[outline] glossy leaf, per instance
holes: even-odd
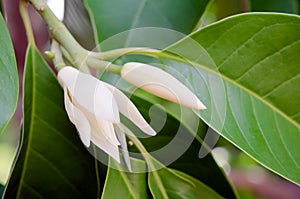
[[[298,12],[298,0],[286,0],[282,1],[276,0],[251,0],[251,11],[256,12],[282,12],[286,13],[297,14]]]
[[[198,156],[202,141],[201,136],[205,135],[207,131],[207,127],[190,109],[182,107],[162,99],[153,96],[141,90],[137,90],[132,94],[131,99],[143,115],[157,131],[159,129],[157,136],[140,139],[148,151],[151,152],[162,149],[172,141],[177,147],[176,151],[186,150],[170,164],[169,159],[174,153],[165,154],[155,153],[151,154],[160,161],[171,168],[179,170],[192,176],[216,191],[218,193],[226,198],[235,198],[235,194],[225,176],[212,157],[209,152],[206,157],[200,158]],[[121,80],[119,76],[108,73],[105,73],[101,79],[110,83],[116,86],[126,93],[132,93],[132,87],[122,80]],[[137,129],[129,123],[125,123],[132,129]],[[188,140],[192,141],[186,149],[185,147]],[[129,146],[130,150],[136,151],[135,149]],[[197,140],[193,140],[197,133]]]
[[[232,17],[202,29],[167,49],[172,55],[161,54],[161,57],[167,57],[180,60],[176,53],[188,60],[196,66],[196,70],[187,65],[165,61],[183,73],[193,87],[198,96],[208,108],[197,113],[200,117],[222,135],[266,167],[300,185],[300,178],[299,174],[300,168],[300,147],[297,143],[300,138],[300,85],[300,60],[298,54],[300,50],[300,16],[277,14],[244,14]],[[194,45],[195,51],[190,50]]]
[[[192,177],[182,172],[173,169],[163,168],[149,173],[149,187],[154,198],[159,198],[157,199],[163,198],[167,199],[168,198],[173,199],[171,198],[192,199],[202,198],[209,199],[215,199],[224,198],[219,195],[212,189],[208,187],[204,184]]]
[[[158,27],[171,29],[186,34],[190,33],[194,29],[206,7],[208,0],[188,0],[184,1],[180,0],[167,0],[163,1],[157,0],[148,1],[132,0],[112,0],[108,1],[102,0],[85,0],[87,8],[89,11],[94,27],[95,34],[97,43],[100,43],[106,39],[121,32],[132,29],[142,27]],[[130,34],[123,45],[124,46],[128,46],[130,42]],[[104,47],[109,49],[109,46]]]
[[[1,45],[0,52],[0,108],[1,112],[0,117],[0,133],[3,131],[15,111],[17,103],[18,95],[18,76],[15,57],[11,39],[8,31],[2,16],[0,12],[0,47]]]
[[[146,173],[133,173],[123,171],[127,170],[125,166],[119,164],[110,157],[109,164],[111,166],[108,170],[106,181],[103,190],[102,199],[120,198],[125,199],[141,199],[148,198],[146,179]],[[135,159],[131,159],[131,165],[133,170],[146,170],[146,165],[143,161]]]
[[[74,127],[69,121],[64,109],[63,100],[63,92],[54,75],[35,47],[29,47],[27,54],[24,83],[24,96],[23,103],[24,117],[22,134],[20,146],[16,161],[8,185],[6,189],[4,198],[97,198],[99,195],[99,184],[96,169],[97,165],[93,157],[87,151],[82,144]]]

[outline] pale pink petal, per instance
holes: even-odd
[[[141,63],[129,62],[131,63],[126,63],[123,67],[121,71],[121,75],[123,79],[132,84],[151,93],[160,97],[187,107],[195,109],[206,109],[202,102],[197,98],[195,94],[188,89],[188,88],[175,78],[173,76],[158,68],[153,66]]]
[[[64,88],[64,94],[65,108],[67,113],[70,120],[76,127],[79,133],[79,135],[82,141],[85,146],[89,147],[90,143],[91,135],[91,130],[90,125],[87,119],[83,113],[75,106],[72,103],[69,97],[68,91],[67,88]]]
[[[154,136],[152,135],[156,135],[156,133],[151,127],[145,120],[138,110],[128,97],[123,93],[119,90],[111,85],[106,83],[107,88],[109,89],[115,98],[120,112],[130,120],[138,127],[144,132],[149,135]]]

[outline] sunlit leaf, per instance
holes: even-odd
[[[233,17],[207,27],[195,33],[167,49],[173,55],[161,53],[161,57],[167,57],[180,60],[176,53],[183,57],[196,66],[194,69],[187,65],[164,60],[183,74],[189,81],[198,96],[208,108],[197,113],[201,118],[226,138],[269,169],[299,184],[300,180],[299,172],[300,168],[300,147],[297,143],[300,138],[300,86],[300,61],[299,57],[300,47],[300,16],[277,14],[245,14]]]
[[[135,173],[125,172],[126,167],[121,165],[116,162],[110,157],[109,165],[113,167],[108,169],[107,178],[104,188],[102,196],[103,199],[119,198],[126,199],[141,199],[148,198],[147,188],[146,172],[139,173]],[[142,170],[146,171],[146,164],[142,161],[134,159],[131,159],[131,165],[133,171],[138,170]]]

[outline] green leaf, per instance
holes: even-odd
[[[163,128],[159,131],[157,135],[149,138],[141,138],[140,140],[149,152],[156,151],[166,146],[172,141],[176,144],[177,142],[177,151],[183,150],[181,146],[185,147],[187,140],[192,141],[196,135],[198,132],[197,139],[199,140],[194,140],[172,164],[164,161],[176,153],[171,153],[158,156],[153,154],[158,160],[172,168],[185,172],[208,186],[226,198],[236,198],[234,193],[224,174],[214,160],[209,152],[206,156],[202,158],[197,157],[203,141],[200,136],[206,135],[207,127],[190,109],[182,107],[151,95],[141,90],[138,90],[132,94],[132,88],[132,87],[122,80],[119,76],[108,73],[105,73],[100,79],[116,86],[126,93],[131,93],[132,95],[131,99],[145,118],[148,120],[153,127],[161,127],[160,123],[166,119],[165,123],[163,123]],[[137,129],[132,125],[125,123],[131,129]],[[129,150],[136,152],[134,149],[129,146]],[[165,119],[163,114],[167,114]]]
[[[4,189],[5,187],[1,184],[0,185],[0,197],[1,199],[4,191]]]
[[[92,25],[90,21],[88,13],[86,9],[82,0],[73,0],[71,1],[65,1],[65,10],[63,22],[71,33],[82,46],[87,49],[93,49],[95,46],[95,42],[93,38],[93,32]]]
[[[300,185],[300,178],[299,174],[300,168],[300,146],[298,142],[300,138],[300,86],[300,61],[299,57],[300,47],[300,16],[277,14],[244,14],[232,17],[207,27],[195,33],[167,49],[171,54],[166,52],[161,54],[162,57],[180,60],[179,56],[173,55],[178,54],[197,66],[196,69],[178,62],[173,64],[188,80],[201,100],[206,104],[207,110],[196,112],[201,118],[226,138],[269,169]]]
[[[149,187],[154,198],[158,198],[158,199],[162,198],[166,199],[168,198],[173,199],[171,198],[192,199],[202,198],[209,199],[215,199],[224,198],[219,195],[212,189],[207,186],[196,179],[182,172],[173,169],[163,168],[149,173],[149,177],[148,184],[149,182]]]
[[[199,27],[198,29],[202,28],[206,26],[222,19],[226,17],[246,12],[250,12],[250,2],[247,0],[211,0],[206,7],[205,11],[202,16],[200,20]]]
[[[17,103],[18,95],[18,76],[14,52],[11,39],[8,31],[2,16],[0,13],[0,42],[1,46],[0,51],[0,108],[1,112],[0,117],[0,133],[2,132],[8,123],[12,116],[15,111]]]
[[[135,173],[125,172],[126,168],[124,165],[120,165],[111,158],[109,160],[109,167],[106,180],[103,191],[102,198],[103,199],[120,198],[125,199],[141,199],[148,198],[146,179],[146,172],[140,173]],[[131,164],[133,171],[138,170],[146,170],[146,165],[143,161],[135,159],[131,159]]]
[[[83,146],[78,136],[74,127],[69,121],[64,109],[62,88],[59,85],[54,75],[35,47],[29,47],[27,54],[24,83],[24,94],[23,105],[24,117],[22,134],[20,147],[15,165],[8,185],[6,189],[4,198],[97,198],[99,195],[98,179],[96,169],[97,165],[94,159]]]
[[[85,0],[94,28],[97,43],[99,43],[112,36],[127,30],[142,27],[158,27],[171,29],[186,34],[190,33],[194,29],[200,18],[209,0],[167,0],[163,1],[157,0],[153,0],[149,1],[145,0],[112,0],[108,1],[102,0]],[[130,42],[129,34],[128,38],[122,46],[128,46]],[[110,48],[112,47],[106,46],[105,48]]]
[[[217,192],[227,198],[235,198],[235,195],[223,172],[216,163],[211,154],[208,151],[206,156],[199,158],[199,151],[203,148],[201,143],[203,142],[202,137],[204,137],[208,129],[206,125],[200,120],[199,120],[191,110],[177,105],[157,98],[145,98],[146,94],[142,91],[140,94],[136,93],[135,97],[140,97],[139,101],[133,97],[134,104],[140,105],[140,108],[141,113],[146,116],[150,113],[151,115],[151,120],[155,119],[160,120],[161,115],[161,111],[148,111],[153,109],[153,104],[160,104],[161,107],[169,114],[163,129],[155,136],[148,139],[141,139],[148,151],[155,151],[165,147],[170,143],[173,142],[176,148],[169,148],[169,154],[159,155],[154,157],[163,162],[168,160],[168,156],[175,154],[172,149],[177,151],[184,150],[185,145],[189,140],[193,140],[185,150],[183,154],[174,161],[168,167],[176,169],[186,173],[187,174],[192,176],[216,191]],[[198,128],[194,129],[197,124]],[[198,139],[194,139],[195,136]],[[218,178],[218,181],[214,180]]]
[[[256,12],[281,12],[286,13],[297,14],[298,12],[298,0],[286,0],[282,1],[278,0],[251,0],[251,11]]]

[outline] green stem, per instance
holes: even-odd
[[[28,12],[28,5],[26,1],[25,0],[21,0],[20,3],[20,14],[22,18],[24,24],[27,37],[28,41],[29,44],[33,46],[35,46],[35,42],[34,35],[33,33],[31,24]]]
[[[119,57],[123,55],[134,54],[140,54],[152,56],[156,58],[161,51],[153,49],[147,48],[128,48],[118,49],[110,51],[104,52],[90,52],[83,48],[74,38],[62,22],[58,20],[46,3],[45,0],[28,0],[39,13],[42,17],[48,26],[52,36],[60,43],[63,54],[71,63],[75,67],[79,69],[83,66],[84,69],[88,65],[95,68],[105,69],[106,71],[118,74],[120,74],[121,66],[119,66],[103,60],[110,60]]]
[[[74,38],[62,22],[58,20],[46,3],[44,0],[29,0],[29,1],[42,17],[48,26],[51,33],[54,38],[67,50],[70,55],[72,59],[72,63],[75,67],[79,68],[84,61],[88,54],[88,51],[81,47]]]
[[[157,57],[157,54],[161,52],[162,51],[154,49],[148,48],[136,48],[130,47],[132,48],[125,48],[117,49],[109,51],[103,52],[91,52],[89,56],[103,60],[109,60],[117,58],[124,55],[136,54],[147,55],[155,57]]]
[[[65,61],[64,63],[63,57],[61,52],[59,43],[55,40],[53,39],[51,47],[52,54],[53,52],[54,54],[53,62],[57,71],[58,71],[65,66],[66,66]]]
[[[65,50],[63,46],[60,46],[60,49],[62,53],[64,59],[68,64],[69,65],[73,65],[71,63],[73,62],[71,61],[72,59],[70,55],[66,49]]]
[[[98,190],[97,193],[97,198],[101,198],[101,189],[100,178],[100,174],[99,169],[100,171],[99,164],[97,158],[94,158],[95,172],[96,173],[97,185]],[[97,150],[95,145],[93,145],[93,153],[94,157],[97,157]]]
[[[163,165],[157,160],[149,154],[149,153],[144,146],[137,137],[133,136],[131,136],[127,135],[129,139],[133,142],[136,147],[141,153],[141,154],[144,158],[147,163],[148,166],[150,171],[152,171],[165,167],[164,165]]]
[[[90,57],[88,57],[86,61],[87,65],[93,68],[98,69],[105,70],[105,71],[117,74],[120,74],[122,67],[122,66],[114,64],[111,63],[111,62],[100,60],[96,58]]]

